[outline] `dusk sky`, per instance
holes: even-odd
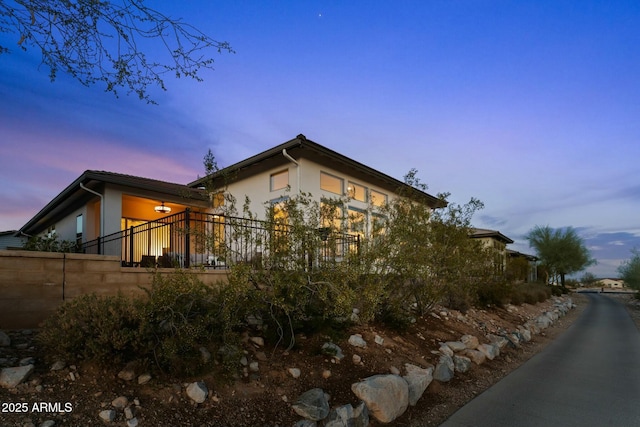
[[[600,277],[616,277],[618,265],[640,241],[640,1],[506,1],[482,0],[364,1],[165,1],[147,2],[168,15],[185,20],[216,40],[229,41],[236,54],[216,54],[215,71],[205,71],[202,84],[191,80],[166,78],[167,92],[153,91],[156,107],[129,95],[116,98],[99,86],[87,88],[61,73],[53,84],[35,49],[24,52],[17,47],[17,34],[0,34],[0,43],[13,49],[0,60],[0,231],[18,229],[86,169],[110,171],[186,184],[203,174],[202,158],[210,147],[221,166],[229,165],[300,135],[401,180],[412,167],[433,194],[450,191],[452,202],[465,203],[474,196],[486,204],[474,219],[474,226],[498,230],[516,241],[512,249],[533,254],[523,236],[535,225],[576,228],[599,263],[588,270]]]

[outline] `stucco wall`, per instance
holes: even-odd
[[[35,328],[60,305],[65,301],[86,293],[95,293],[103,295],[116,295],[119,291],[126,295],[140,295],[144,293],[140,287],[148,287],[151,283],[153,272],[142,268],[131,268],[121,267],[120,257],[78,254],[68,254],[24,251],[0,251],[0,329]],[[223,270],[194,271],[204,283],[212,284],[227,280],[227,272]],[[159,269],[160,272],[171,274],[174,269]]]

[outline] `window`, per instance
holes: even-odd
[[[82,244],[83,226],[83,215],[81,214],[76,217],[76,242],[78,245]]]
[[[366,187],[360,185],[353,182],[348,182],[347,193],[351,199],[363,202],[367,202],[367,197]]]
[[[211,193],[210,197],[211,197],[212,205],[213,209],[218,208],[225,206],[225,197],[224,192],[218,192],[216,193]]]
[[[333,201],[329,200],[323,200],[320,205],[321,213],[321,223],[323,228],[329,228],[335,231],[341,230],[342,222],[343,218],[342,207],[337,203]]]
[[[322,190],[328,191],[339,195],[343,195],[343,179],[334,176],[323,172],[321,172],[320,182],[320,186]]]
[[[381,235],[385,233],[385,225],[386,217],[383,216],[378,214],[373,213],[372,216],[372,235],[375,237]]]
[[[365,236],[366,232],[366,212],[362,210],[352,207],[348,207],[348,213],[349,233],[353,235],[359,235],[361,238]]]
[[[388,200],[388,196],[386,194],[379,192],[375,190],[370,190],[370,195],[372,204],[375,206],[381,207],[385,205],[386,204]]]
[[[289,183],[289,178],[288,169],[282,171],[271,174],[270,179],[270,191],[274,191],[284,189],[288,187]]]

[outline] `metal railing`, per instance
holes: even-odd
[[[350,255],[359,254],[360,236],[337,232],[323,228],[294,232],[288,224],[197,212],[187,210],[136,226],[84,243],[81,248],[85,253],[121,256],[122,266],[143,267],[183,267],[226,268],[235,263],[249,263],[254,268],[315,268],[327,263],[344,261]]]

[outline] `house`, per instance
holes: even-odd
[[[476,228],[472,228],[470,237],[474,239],[479,239],[486,248],[492,248],[495,252],[495,260],[494,264],[496,269],[496,273],[502,274],[505,272],[507,265],[507,256],[506,245],[515,242],[498,231],[494,230]]]
[[[521,281],[529,283],[537,282],[537,266],[538,258],[532,255],[526,254],[514,250],[506,249],[507,257],[507,271],[511,276],[512,279],[516,281]]]
[[[597,281],[596,285],[603,288],[612,289],[622,289],[625,287],[624,282],[623,280],[614,278],[604,278]]]
[[[348,202],[340,208],[352,234],[357,236],[369,234],[376,219],[375,208],[397,197],[399,190],[409,186],[396,179],[298,135],[293,139],[186,185],[102,171],[86,171],[58,195],[20,229],[20,234],[25,236],[54,235],[63,240],[73,240],[84,246],[84,251],[104,254],[121,255],[124,265],[138,265],[158,262],[162,256],[187,266],[194,262],[205,264],[225,263],[218,259],[213,248],[206,248],[195,239],[187,240],[183,238],[185,230],[193,231],[196,223],[203,230],[223,232],[229,221],[220,215],[220,207],[224,202],[223,195],[230,194],[242,204],[246,196],[250,201],[249,209],[261,219],[266,219],[265,202],[275,206],[290,196],[301,192],[310,193],[320,204],[324,200],[348,196]],[[447,205],[442,200],[423,192],[418,192],[423,200],[433,209]],[[242,252],[248,254],[249,248],[243,248]]]
[[[22,248],[27,239],[23,236],[19,236],[17,230],[12,230],[10,231],[6,231],[0,232],[0,250]]]

